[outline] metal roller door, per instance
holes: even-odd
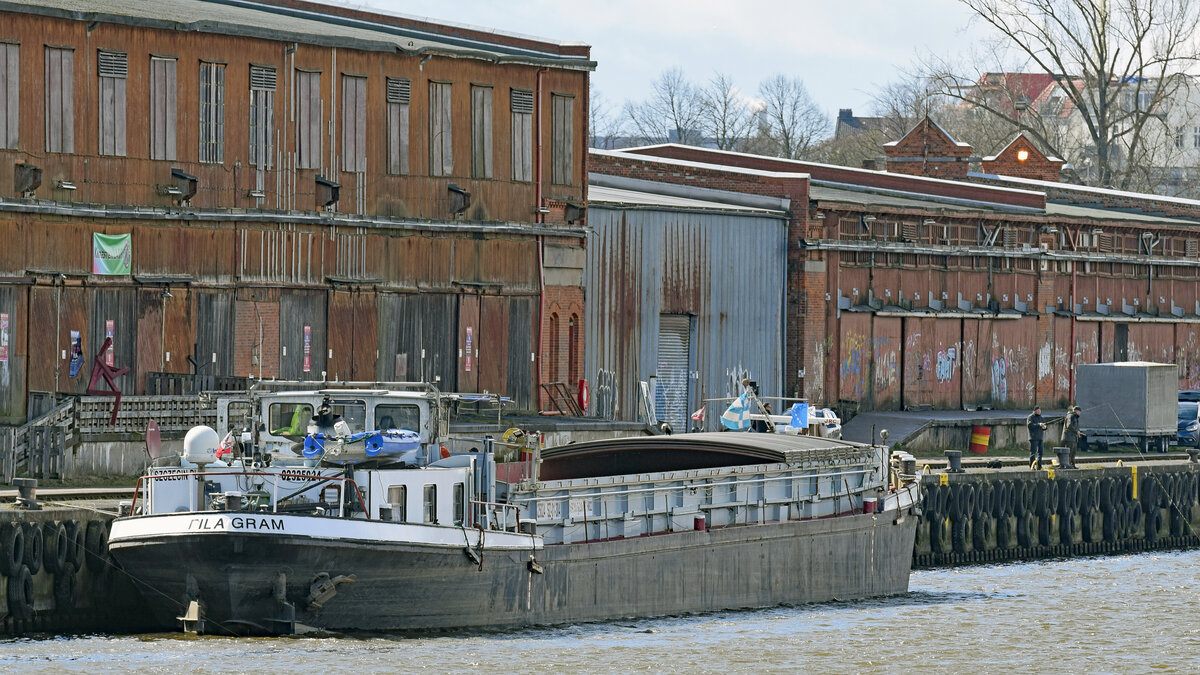
[[[692,369],[690,365],[691,343],[691,317],[687,315],[674,315],[660,314],[654,399],[655,411],[659,420],[668,422],[676,433],[684,433],[688,428],[688,406],[691,399],[689,385],[691,380],[688,376]]]

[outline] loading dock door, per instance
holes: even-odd
[[[662,314],[660,318],[657,353],[657,363],[654,396],[655,411],[659,420],[668,422],[676,433],[684,433],[688,428],[688,407],[691,397],[689,373],[693,370],[690,359],[692,323],[690,316]]]

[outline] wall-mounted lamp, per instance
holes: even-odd
[[[64,180],[58,180],[55,184],[55,188],[61,190],[76,190],[77,186],[72,182]]]
[[[262,199],[266,197],[266,193],[262,190],[252,189],[247,192],[247,197],[257,199]]]
[[[862,222],[867,223],[876,221],[876,217],[872,215],[865,215],[861,217]]]
[[[161,184],[156,186],[157,192],[160,196],[178,196],[183,194],[183,190],[175,185],[166,184],[166,185]]]
[[[172,298],[173,296],[169,290],[168,288],[164,287],[161,292],[161,297],[165,299],[166,298]]]
[[[550,213],[550,209],[547,207],[539,207],[535,208],[534,212],[540,214],[546,214]]]
[[[814,220],[822,220],[826,219],[826,214],[823,212],[817,212],[813,217]]]
[[[1025,149],[1022,149],[1017,152],[1017,160],[1021,162],[1027,161],[1029,157],[1029,151]]]
[[[465,212],[470,205],[472,200],[471,193],[456,184],[452,183],[447,185],[450,209],[451,215],[457,216]]]
[[[340,184],[334,182],[322,176],[315,177],[316,187],[316,203],[318,208],[325,208],[337,203],[340,197]]]
[[[922,225],[927,226],[932,226],[937,224],[937,221],[933,219],[925,219],[922,221]]]

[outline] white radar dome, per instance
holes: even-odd
[[[220,438],[215,430],[207,426],[195,426],[186,433],[183,446],[184,450],[183,457],[189,462],[196,464],[205,464],[212,463],[217,460],[216,453],[220,443]]]

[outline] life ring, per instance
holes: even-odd
[[[14,574],[9,575],[7,594],[9,615],[20,620],[32,619],[34,598],[33,576],[29,569],[22,563]]]
[[[24,562],[32,574],[36,575],[40,570],[42,565],[44,542],[43,532],[41,526],[35,522],[25,527],[25,541]]]
[[[44,526],[43,565],[47,571],[53,574],[58,574],[68,562],[69,545],[65,525],[59,522],[49,521]]]
[[[108,533],[104,522],[97,520],[88,521],[86,528],[85,549],[87,554],[85,560],[88,569],[94,572],[102,571],[105,566],[108,547]]]
[[[4,525],[0,535],[0,572],[11,578],[16,578],[24,562],[24,536],[23,527],[16,523],[9,523]]]
[[[61,570],[55,573],[53,585],[53,592],[56,610],[69,610],[75,608],[75,592],[76,582],[75,575],[76,569],[71,562],[67,562]]]

